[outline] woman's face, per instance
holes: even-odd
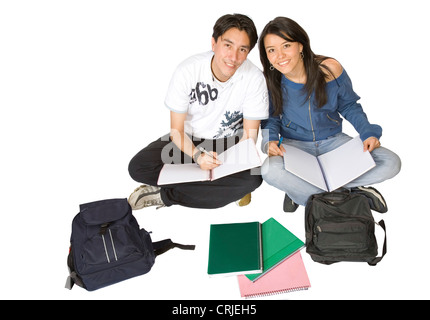
[[[303,49],[303,45],[298,42],[292,42],[288,41],[283,38],[273,34],[267,34],[264,39],[264,44],[267,56],[269,61],[278,71],[287,76],[288,75],[296,76],[296,75],[301,73],[303,69],[303,62],[301,57],[301,53]]]

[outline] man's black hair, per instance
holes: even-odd
[[[250,50],[252,50],[257,42],[258,38],[257,30],[253,21],[248,17],[244,15],[240,14],[228,14],[219,18],[216,22],[213,28],[213,34],[212,36],[217,42],[219,37],[232,28],[236,28],[247,33],[250,41]]]

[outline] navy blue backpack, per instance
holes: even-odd
[[[155,257],[175,247],[187,250],[194,250],[195,245],[183,245],[174,243],[169,239],[156,242],[152,242],[150,235],[144,228],[140,229],[137,221],[133,215],[127,199],[108,199],[80,205],[80,211],[73,220],[69,254],[67,260],[69,271],[66,287],[71,289],[75,283],[89,291],[95,290],[121,281],[144,274],[150,271],[155,261]]]

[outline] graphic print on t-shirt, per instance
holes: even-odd
[[[218,90],[215,88],[211,88],[211,86],[202,82],[198,82],[195,88],[191,90],[191,93],[189,94],[190,100],[190,104],[194,103],[194,102],[198,101],[200,105],[204,106],[208,104],[210,100],[215,101],[218,97]]]
[[[234,135],[238,130],[242,128],[243,120],[243,115],[240,111],[236,111],[232,113],[230,111],[226,111],[225,115],[224,113],[225,120],[221,120],[220,127],[217,133],[214,137],[214,139],[217,139],[221,137],[228,137]]]
[[[218,129],[213,137],[215,139],[232,136],[237,133],[238,130],[242,128],[243,124],[243,112],[235,110],[236,108],[232,110],[226,110],[221,119],[219,120],[211,118],[210,121],[221,121],[218,125]],[[215,102],[219,97],[219,92],[217,88],[212,85],[201,82],[197,82],[195,86],[191,91],[189,95],[189,104],[191,105],[198,102],[199,106],[203,108],[212,108],[215,106],[210,104],[210,102]],[[209,125],[212,126],[216,126],[216,122]]]

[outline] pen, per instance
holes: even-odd
[[[213,157],[214,156],[203,148],[204,147],[197,146],[197,149],[203,153],[207,155],[216,160],[218,160],[217,158]]]
[[[279,141],[278,146],[279,147],[280,147],[283,140],[283,139],[282,135]]]

